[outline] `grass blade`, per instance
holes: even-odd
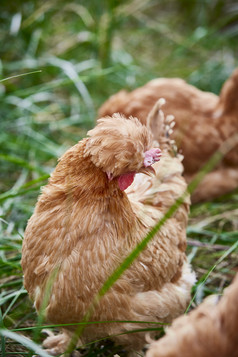
[[[6,329],[0,329],[0,336],[2,337],[6,337],[12,340],[16,341],[24,346],[38,354],[39,356],[44,357],[51,357],[47,352],[43,350],[40,346],[33,342],[29,339],[22,335],[20,335],[14,332],[10,331]]]
[[[34,71],[20,74],[8,77],[0,80],[0,83],[5,81],[20,77],[29,75],[37,73],[41,73],[43,71],[41,70],[36,70],[38,71]]]
[[[34,171],[38,172],[43,175],[43,174],[47,174],[46,173],[41,167],[35,166],[30,165],[28,162],[23,159],[16,156],[8,155],[4,154],[0,154],[0,160],[4,160],[5,161],[10,162],[16,165],[29,169],[30,171]]]
[[[5,337],[1,335],[1,348],[0,352],[2,353],[2,357],[5,357],[6,356],[5,345]],[[0,329],[4,328],[4,324],[3,319],[1,308],[0,309]]]
[[[227,258],[238,246],[238,241],[237,241],[218,259],[217,263],[213,265],[211,269],[198,281],[197,285],[196,292],[190,302],[185,312],[185,314],[188,312],[192,304],[195,299],[200,287],[203,286],[211,274],[223,260]]]

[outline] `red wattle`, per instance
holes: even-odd
[[[135,174],[136,173],[130,173],[126,174],[119,176],[118,181],[119,188],[123,191],[127,189],[133,182]]]

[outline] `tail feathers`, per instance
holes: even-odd
[[[147,126],[151,131],[153,134],[154,138],[155,138],[159,141],[159,145],[160,145],[162,149],[169,149],[176,154],[177,152],[177,148],[174,140],[170,138],[173,132],[173,128],[175,125],[174,117],[173,115],[169,115],[165,116],[163,110],[161,109],[162,107],[165,103],[166,102],[164,98],[160,98],[155,104],[149,113],[147,117]]]

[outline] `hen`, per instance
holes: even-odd
[[[186,189],[186,184],[182,176],[183,169],[180,157],[173,154],[162,112],[159,109],[160,135],[160,150],[153,140],[149,127],[158,115],[158,108],[156,107],[149,117],[147,127],[131,116],[128,120],[120,115],[100,119],[95,128],[88,133],[89,137],[85,138],[66,152],[60,160],[38,200],[35,210],[27,225],[22,251],[22,264],[24,275],[24,284],[38,312],[43,304],[47,304],[45,312],[47,320],[55,324],[72,324],[80,322],[88,311],[90,303],[105,281],[143,238],[156,222],[161,219],[167,210]],[[169,322],[184,311],[190,298],[190,289],[196,279],[185,257],[186,239],[186,229],[189,207],[188,197],[179,207],[173,217],[168,220],[147,247],[101,299],[91,318],[91,321],[158,321]],[[80,339],[82,343],[112,335],[116,343],[123,345],[129,350],[140,350],[145,342],[145,332],[119,335],[124,332],[151,325],[142,323],[112,323],[87,325]],[[50,354],[56,355],[63,352],[68,344],[75,326],[68,326],[61,335],[48,337],[43,344]],[[44,297],[49,284],[51,293],[47,301]],[[162,161],[158,161],[162,150]],[[53,283],[49,283],[54,275]]]
[[[222,89],[219,97],[212,93],[202,91],[188,84],[183,80],[178,78],[170,79],[166,78],[154,79],[141,88],[136,89],[130,93],[124,90],[114,95],[105,102],[99,110],[99,116],[111,115],[115,112],[121,113],[127,116],[131,115],[135,116],[144,124],[149,112],[157,100],[161,97],[165,98],[166,102],[164,109],[165,114],[173,113],[176,122],[172,136],[181,150],[184,157],[184,170],[186,181],[190,182],[199,169],[201,168],[224,141],[238,131],[238,69],[236,69],[231,76],[225,83]],[[228,153],[220,165],[207,175],[192,196],[192,201],[195,202],[212,199],[222,194],[224,194],[238,187],[238,145]],[[156,131],[156,125],[154,131],[155,138],[159,139],[160,133]]]
[[[199,357],[238,357],[238,340],[237,336],[238,322],[238,274],[232,283],[225,291],[224,295],[219,302],[219,297],[215,295],[205,299],[203,303],[189,314],[178,318],[173,322],[172,327],[167,330],[166,336],[151,345],[146,357]]]

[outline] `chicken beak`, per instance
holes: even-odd
[[[153,167],[151,166],[147,166],[149,167],[143,167],[142,170],[141,168],[139,172],[145,174],[149,176],[155,176],[156,174],[156,173]]]

